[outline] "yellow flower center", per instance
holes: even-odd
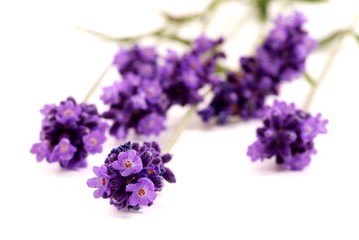
[[[124,166],[127,168],[131,168],[133,164],[131,160],[127,159],[129,160],[127,160],[124,162]]]
[[[68,150],[68,145],[66,144],[61,144],[60,148],[60,152],[67,152]]]
[[[65,116],[69,116],[73,114],[73,111],[69,109],[68,109],[64,111],[63,114]]]
[[[93,145],[97,144],[97,139],[93,137],[89,139],[90,144]]]
[[[137,193],[139,196],[144,196],[146,193],[145,189],[141,188],[140,188]]]

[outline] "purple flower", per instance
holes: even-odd
[[[184,83],[188,88],[195,89],[199,86],[200,82],[198,77],[194,71],[190,71],[183,73],[183,77]]]
[[[279,16],[275,21],[275,27],[269,34],[263,45],[257,49],[257,57],[258,61],[265,73],[270,75],[276,81],[291,80],[301,75],[305,68],[305,61],[307,57],[312,51],[316,45],[315,41],[313,40],[303,28],[303,25],[306,21],[303,14],[296,11],[293,15],[285,16]]]
[[[64,138],[60,140],[60,141],[54,148],[50,157],[50,162],[54,162],[61,161],[62,163],[70,161],[73,157],[76,151],[77,151],[76,147],[73,146],[67,138]]]
[[[199,92],[205,85],[211,83],[216,76],[215,73],[215,67],[218,59],[223,58],[224,54],[214,49],[222,43],[223,39],[211,40],[203,36],[196,40],[192,49],[187,53],[181,56],[172,51],[168,51],[168,53],[165,57],[165,64],[159,68],[159,77],[164,91],[170,101],[171,105],[192,105],[203,101],[203,98]]]
[[[43,160],[45,158],[49,157],[50,153],[50,152],[47,141],[46,143],[45,141],[42,142],[33,144],[33,145],[30,151],[32,154],[36,154],[36,158],[39,162]]]
[[[326,133],[326,128],[327,120],[322,120],[320,113],[315,117],[311,116],[309,113],[296,109],[294,104],[287,104],[284,102],[279,102],[275,101],[273,107],[266,110],[263,122],[263,127],[257,129],[257,139],[248,149],[247,155],[251,158],[252,161],[275,157],[277,164],[282,165],[292,170],[301,170],[307,166],[311,160],[311,155],[315,154],[316,150],[314,148],[314,138],[320,133]]]
[[[223,39],[221,38],[217,40],[213,41],[212,39],[208,38],[205,36],[201,36],[195,40],[195,45],[194,47],[195,51],[199,52],[200,53],[206,52],[209,50],[211,50],[223,42]]]
[[[251,159],[253,161],[259,160],[263,161],[265,158],[265,148],[264,150],[265,145],[258,141],[255,141],[253,144],[248,147],[248,151],[247,154]]]
[[[139,204],[139,205],[146,206],[150,205],[155,199],[157,195],[155,191],[154,183],[147,178],[141,178],[134,184],[128,184],[126,187],[126,191],[131,192],[133,192],[132,193],[129,199],[129,205],[135,206]]]
[[[130,129],[134,129],[139,134],[144,134],[140,131],[143,129],[146,133],[152,130],[145,127],[154,120],[147,118],[152,115],[159,116],[153,121],[158,121],[158,119],[165,119],[167,111],[170,106],[169,100],[164,92],[159,80],[155,75],[151,76],[145,74],[142,68],[150,67],[154,69],[153,74],[157,73],[157,53],[155,53],[153,48],[142,48],[135,46],[128,51],[134,62],[130,62],[126,68],[120,71],[124,79],[120,82],[116,82],[111,86],[104,89],[104,93],[102,99],[105,104],[109,105],[109,109],[102,114],[104,118],[112,120],[112,124],[109,131],[111,135],[121,140],[126,137]],[[164,129],[162,122],[162,128],[155,126],[152,132],[157,134]]]
[[[97,177],[89,179],[87,183],[88,187],[97,188],[94,194],[95,198],[101,197],[106,199],[110,198],[110,204],[114,206],[119,210],[124,209],[139,210],[141,206],[151,206],[156,197],[156,192],[163,190],[165,180],[173,184],[176,180],[174,174],[169,168],[164,165],[172,160],[172,154],[161,154],[161,149],[157,142],[145,142],[141,145],[137,143],[127,143],[118,147],[113,149],[108,155],[104,163],[101,167],[95,167],[94,171]]]
[[[141,47],[136,45],[128,49],[120,49],[116,55],[114,59],[113,63],[118,69],[120,73],[124,76],[129,73],[139,76],[143,78],[149,78],[151,79],[155,77],[157,72],[157,61],[158,55],[153,47]]]
[[[98,188],[94,191],[93,195],[95,198],[99,198],[103,196],[105,192],[108,195],[112,194],[111,193],[111,191],[109,187],[109,181],[110,177],[108,174],[107,168],[104,164],[100,167],[93,166],[93,171],[97,177],[89,179],[87,182],[88,187],[93,188]]]
[[[56,117],[57,121],[61,123],[65,123],[69,121],[78,121],[81,113],[81,108],[78,106],[72,101],[66,101],[58,107]]]
[[[304,141],[310,141],[315,138],[318,134],[323,134],[327,133],[326,125],[328,122],[328,120],[322,120],[321,118],[321,114],[317,114],[317,116],[308,119],[303,123],[301,131],[301,136]]]
[[[116,161],[112,163],[112,167],[117,170],[119,170],[120,174],[125,177],[129,176],[131,174],[137,173],[141,171],[143,167],[141,159],[137,154],[138,153],[134,150],[131,149],[126,152],[121,152],[118,156],[118,161]]]
[[[50,163],[59,162],[61,167],[68,169],[84,168],[87,164],[86,160],[88,153],[98,153],[101,149],[101,145],[104,141],[107,124],[102,121],[98,113],[95,105],[85,104],[77,104],[73,98],[69,98],[58,105],[45,105],[41,112],[44,116],[42,122],[42,126],[40,134],[40,142],[33,145],[30,152],[37,155],[36,157],[38,161],[45,159]],[[96,138],[97,144],[92,138]]]
[[[152,134],[157,135],[158,135],[165,129],[166,129],[164,125],[165,118],[157,114],[153,113],[150,114],[142,118],[139,122],[136,129],[136,132],[139,134],[147,135],[147,136]]]
[[[280,16],[275,20],[275,26],[270,32],[264,42],[257,50],[255,56],[249,57],[242,57],[240,60],[241,71],[227,73],[227,75],[225,83],[213,84],[214,96],[208,107],[200,111],[199,114],[206,123],[212,118],[217,117],[217,124],[224,124],[233,116],[237,116],[244,120],[249,120],[255,118],[261,118],[265,111],[264,103],[267,97],[271,95],[278,95],[280,84],[284,81],[292,80],[298,77],[304,72],[306,59],[316,46],[315,42],[303,28],[305,22],[303,14],[297,12],[288,17]]]
[[[143,81],[140,86],[138,90],[140,95],[141,95],[145,96],[146,100],[150,102],[151,103],[156,103],[157,99],[158,100],[162,93],[162,89],[158,81]]]
[[[139,95],[135,95],[131,97],[129,102],[130,104],[131,109],[136,110],[146,110],[148,107],[147,103],[144,97]]]
[[[119,97],[118,92],[120,89],[120,84],[119,82],[115,82],[113,85],[106,87],[103,88],[103,93],[101,97],[100,97],[102,101],[106,104],[114,104],[119,101]]]
[[[106,140],[106,138],[102,131],[98,130],[96,130],[83,137],[84,147],[89,153],[93,154],[102,152],[102,145]]]

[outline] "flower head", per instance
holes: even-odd
[[[69,121],[78,121],[81,113],[81,109],[79,105],[78,107],[73,101],[66,101],[58,107],[56,117],[57,121],[61,123],[65,123]]]
[[[144,134],[148,135],[153,134],[158,134],[165,129],[163,125],[169,105],[169,101],[162,88],[158,79],[145,79],[139,75],[134,75],[134,73],[127,73],[121,82],[115,82],[113,85],[111,101],[104,97],[103,96],[104,103],[110,105],[110,109],[103,113],[104,118],[109,119],[113,121],[110,130],[110,134],[121,140],[126,137],[130,129],[134,129],[139,134]],[[104,95],[105,97],[111,86],[104,89]]]
[[[100,167],[93,168],[97,177],[88,180],[87,185],[92,188],[96,188],[94,195],[95,198],[101,197],[106,198],[110,198],[110,204],[115,206],[119,210],[127,208],[128,209],[137,210],[142,206],[151,206],[156,197],[156,192],[162,190],[165,180],[171,183],[176,181],[175,177],[171,170],[165,166],[173,157],[169,154],[161,154],[161,150],[157,142],[146,142],[141,145],[137,143],[130,143],[130,142],[113,149],[108,155],[104,164]]]
[[[45,159],[50,163],[59,162],[61,167],[68,169],[73,169],[87,166],[86,159],[88,154],[98,153],[102,151],[101,145],[105,140],[105,131],[108,125],[102,122],[95,105],[85,104],[77,104],[73,98],[69,98],[57,105],[45,105],[41,112],[44,116],[40,136],[40,142],[33,144],[30,152],[35,155],[38,161]]]
[[[109,195],[110,193],[109,182],[109,178],[110,178],[108,174],[107,167],[103,165],[100,167],[94,166],[93,169],[94,174],[95,172],[96,177],[94,178],[92,178],[87,181],[87,185],[92,188],[96,188],[98,189],[94,191],[94,197],[97,198],[101,197],[105,193]]]
[[[136,129],[136,131],[138,134],[149,135],[153,134],[155,135],[159,135],[160,132],[166,129],[164,124],[165,118],[162,116],[154,113],[148,114],[150,115],[145,116],[140,120]]]
[[[215,67],[218,60],[224,57],[224,53],[217,51],[216,49],[223,41],[223,39],[211,40],[203,36],[196,40],[191,50],[181,56],[177,54],[173,51],[169,51],[165,59],[165,64],[159,68],[159,75],[162,86],[172,105],[178,104],[183,106],[196,104],[202,101],[203,99],[199,92],[206,84],[211,83],[216,76],[215,73]]]
[[[113,63],[118,69],[118,70],[123,76],[130,73],[137,75],[143,78],[152,79],[154,78],[157,72],[157,61],[158,55],[153,47],[142,47],[135,45],[128,49],[120,49],[118,53],[114,57]]]
[[[118,160],[113,162],[112,165],[113,168],[119,171],[122,176],[126,177],[132,174],[140,172],[142,170],[143,166],[141,159],[138,155],[136,151],[132,149],[131,149],[126,152],[121,152],[118,156]]]
[[[84,148],[91,154],[100,153],[102,152],[102,144],[106,141],[106,137],[104,136],[103,131],[99,130],[94,130],[96,131],[93,131],[83,137]]]
[[[311,155],[315,154],[314,141],[315,137],[320,133],[326,133],[326,125],[329,121],[321,119],[321,115],[319,114],[315,117],[311,116],[309,113],[296,109],[294,104],[287,104],[284,102],[278,102],[276,101],[272,107],[267,109],[263,123],[263,127],[257,129],[257,139],[248,149],[247,155],[254,161],[275,157],[277,164],[285,166],[292,170],[301,170],[309,164],[311,159]]]
[[[153,182],[147,178],[141,178],[137,181],[138,182],[133,184],[129,184],[125,187],[127,192],[132,192],[131,196],[129,198],[129,204],[133,206],[139,205],[143,206],[147,206],[152,203],[155,199],[157,195],[155,191],[155,188]]]
[[[214,96],[208,107],[199,112],[203,120],[207,122],[212,118],[216,117],[219,124],[225,124],[233,115],[245,120],[262,117],[265,110],[265,101],[268,95],[278,95],[280,84],[284,81],[292,80],[298,77],[304,72],[306,59],[316,45],[315,42],[303,28],[304,20],[304,16],[297,12],[289,16],[279,16],[275,21],[275,26],[264,41],[262,45],[258,47],[255,56],[247,57],[242,57],[240,60],[241,71],[228,73],[226,79],[225,83],[213,85]]]

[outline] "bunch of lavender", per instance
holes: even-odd
[[[101,98],[105,104],[109,105],[110,109],[103,114],[104,118],[114,120],[110,130],[110,134],[121,140],[127,136],[129,129],[134,128],[137,134],[149,135],[153,134],[158,135],[165,127],[164,123],[167,111],[170,107],[176,104],[187,105],[196,104],[204,99],[199,92],[207,83],[212,83],[219,80],[214,75],[216,63],[219,58],[224,57],[224,54],[215,49],[224,41],[220,39],[214,41],[205,37],[201,37],[196,40],[194,45],[190,51],[182,56],[180,56],[173,51],[169,51],[162,64],[159,64],[158,55],[154,48],[134,46],[127,50],[121,49],[116,55],[113,62],[122,76],[122,81],[117,81],[112,85],[104,88],[104,92]]]
[[[203,120],[207,122],[213,117],[217,117],[217,122],[221,124],[226,123],[231,116],[238,116],[245,120],[253,118],[260,118],[263,114],[265,100],[268,95],[277,95],[281,82],[291,80],[298,77],[304,72],[306,59],[315,47],[316,43],[302,27],[306,20],[300,12],[296,12],[288,17],[280,16],[275,20],[275,26],[263,43],[257,50],[255,56],[251,57],[241,57],[240,62],[242,71],[238,73],[228,73],[226,83],[213,87],[215,95],[208,107],[199,112]]]
[[[302,170],[310,163],[312,155],[316,153],[314,146],[314,140],[318,134],[323,134],[327,132],[326,127],[328,120],[324,120],[321,118],[321,114],[317,114],[315,117],[301,110],[296,109],[294,104],[289,105],[284,102],[275,101],[273,106],[265,111],[265,116],[263,122],[263,127],[257,129],[257,139],[252,145],[248,147],[248,151],[247,155],[254,161],[275,157],[276,163],[292,170]]]
[[[139,210],[141,206],[151,206],[157,195],[156,192],[161,191],[164,186],[164,179],[172,184],[176,182],[175,176],[170,169],[164,166],[172,157],[169,153],[161,155],[161,150],[157,142],[146,142],[141,146],[137,143],[131,143],[130,142],[113,149],[107,157],[103,166],[93,168],[96,177],[88,180],[87,185],[92,188],[97,188],[94,192],[94,198],[110,198],[110,204],[115,206],[118,210],[125,209]]]
[[[60,105],[45,105],[40,111],[44,116],[40,136],[40,142],[33,145],[31,149],[31,153],[35,154],[38,161],[45,159],[50,163],[59,162],[61,167],[68,169],[82,168],[87,166],[86,158],[89,154],[102,153],[102,144],[106,141],[105,133],[107,126],[102,120],[98,113],[95,105],[87,104],[77,104],[73,98],[70,97],[66,100],[61,102]]]
[[[101,98],[106,104],[110,105],[110,109],[103,113],[104,118],[113,120],[113,124],[110,128],[110,134],[121,140],[126,137],[130,128],[134,128],[138,134],[149,135],[154,134],[158,135],[161,131],[165,129],[164,123],[167,111],[169,107],[169,100],[163,92],[162,88],[157,79],[144,79],[139,76],[132,73],[126,73],[122,80],[116,82],[111,86],[104,88],[104,92]]]
[[[215,68],[219,59],[225,57],[224,53],[217,50],[218,47],[223,43],[223,39],[212,40],[204,36],[202,36],[195,40],[194,45],[190,51],[184,55],[180,56],[173,51],[169,51],[165,59],[165,64],[160,69],[160,78],[161,84],[172,105],[178,104],[183,106],[188,105],[193,105],[203,101],[203,98],[198,91],[203,88],[207,84],[212,84],[219,81],[218,76],[215,75]]]

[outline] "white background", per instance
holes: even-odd
[[[224,239],[359,239],[359,205],[358,184],[359,180],[358,135],[359,131],[358,98],[359,44],[349,37],[345,41],[343,47],[317,95],[311,109],[312,113],[321,112],[330,120],[328,135],[318,137],[316,144],[319,154],[314,157],[310,166],[304,172],[276,172],[273,163],[251,163],[246,154],[246,147],[255,140],[255,130],[259,122],[243,123],[222,127],[205,127],[196,117],[172,150],[174,158],[170,165],[177,177],[177,184],[168,184],[159,195],[153,206],[137,212],[119,212],[105,200],[92,198],[93,189],[86,187],[86,180],[93,176],[91,167],[102,163],[108,151],[117,144],[113,139],[107,143],[103,154],[89,157],[89,168],[70,172],[62,171],[58,165],[38,164],[29,151],[32,144],[38,140],[41,118],[39,110],[45,103],[56,103],[70,95],[81,101],[92,84],[111,60],[117,46],[78,31],[74,26],[82,26],[117,36],[136,34],[156,28],[163,22],[158,13],[161,9],[179,14],[202,10],[208,1],[168,1],[164,0],[98,1],[81,0],[63,1],[0,1],[0,79],[1,140],[0,239]],[[316,5],[301,4],[296,7],[305,12],[310,20],[306,28],[318,39],[336,29],[348,27],[359,10],[359,1],[333,0],[326,4]],[[249,54],[260,30],[256,22],[250,19],[240,33],[226,45],[229,65],[236,66],[238,56]],[[236,3],[221,8],[209,29],[211,37],[227,34],[249,10]],[[301,105],[308,90],[307,84],[301,79],[283,87],[281,98]],[[331,49],[315,54],[309,59],[308,67],[313,76],[318,76]],[[168,126],[172,130],[180,120],[183,110],[176,109],[170,112]],[[194,26],[183,32],[184,36],[194,37],[199,30]],[[117,76],[114,70],[104,80],[104,85],[111,83]],[[101,106],[98,90],[91,100]],[[168,133],[161,136],[162,143],[167,139]],[[272,8],[275,13],[280,6]]]

